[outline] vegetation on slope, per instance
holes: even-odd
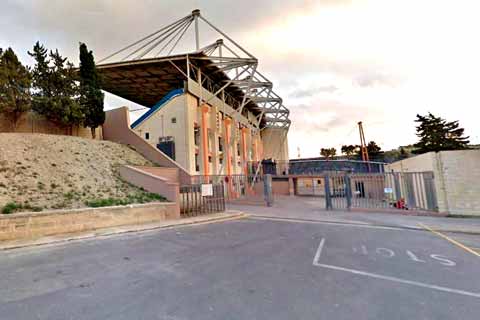
[[[166,200],[162,197],[150,194],[121,180],[118,173],[119,166],[124,164],[137,165],[153,165],[149,161],[133,150],[126,146],[107,141],[97,141],[68,136],[61,136],[37,134],[0,133],[0,210],[4,213],[11,213],[21,211],[37,211],[49,209],[78,208],[87,206],[116,205],[135,203],[141,203]]]

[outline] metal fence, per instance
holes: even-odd
[[[438,209],[434,183],[434,177],[432,172],[419,172],[397,173],[360,173],[356,174],[334,173],[328,173],[313,177],[297,178],[296,193],[299,195],[307,195],[325,197],[325,207],[328,209],[345,209],[356,208],[381,209],[394,208],[404,210],[414,210],[437,211]]]
[[[263,198],[263,183],[264,177],[261,175],[243,175],[237,174],[235,175],[211,175],[207,176],[199,175],[192,177],[192,182],[199,184],[209,183],[222,184],[223,186],[225,200],[229,201],[241,199],[252,199]]]
[[[180,211],[182,216],[189,217],[225,211],[225,204],[224,187],[221,183],[212,184],[212,195],[208,196],[202,196],[202,184],[184,185],[180,187]]]

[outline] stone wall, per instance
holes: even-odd
[[[176,203],[150,203],[148,204],[142,204],[123,206],[96,208],[89,208],[69,210],[58,210],[33,213],[22,213],[0,216],[0,241],[17,240],[32,240],[47,236],[51,236],[71,233],[92,231],[97,229],[127,225],[136,225],[160,222],[176,216]]]
[[[60,135],[68,135],[91,139],[91,130],[82,126],[73,126],[72,128],[62,127],[55,124],[48,120],[43,116],[32,111],[23,113],[17,123],[16,127],[14,127],[12,121],[8,119],[3,115],[0,114],[0,132],[32,133],[40,133]],[[96,140],[103,140],[102,128],[100,127],[96,129]]]

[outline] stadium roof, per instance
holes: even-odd
[[[288,128],[290,124],[289,115],[289,110],[283,106],[282,99],[272,90],[273,84],[257,70],[258,60],[234,41],[200,15],[199,10],[194,10],[191,14],[147,36],[101,60],[96,67],[103,77],[102,89],[121,97],[150,108],[154,106],[169,92],[176,89],[184,88],[184,82],[190,78],[198,82],[202,82],[202,86],[217,96],[223,95],[227,103],[240,113],[246,110],[252,111],[257,118],[257,127],[265,127]],[[211,28],[223,37],[212,44],[200,48],[198,21],[204,21]],[[185,53],[173,53],[176,47],[189,28],[191,24],[195,24],[195,50]],[[163,50],[168,50],[167,55],[161,56]],[[202,102],[207,104],[210,98]],[[160,47],[159,51],[152,53]]]

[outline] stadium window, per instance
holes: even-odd
[[[146,132],[145,135],[145,139],[148,140],[149,140],[149,132]]]
[[[218,144],[219,152],[222,152],[223,150],[222,138],[220,137],[218,137]]]
[[[200,170],[199,161],[198,154],[195,154],[195,168],[196,172],[199,172]]]
[[[197,126],[195,126],[194,129],[194,143],[197,147],[199,145],[200,135],[200,128]]]

